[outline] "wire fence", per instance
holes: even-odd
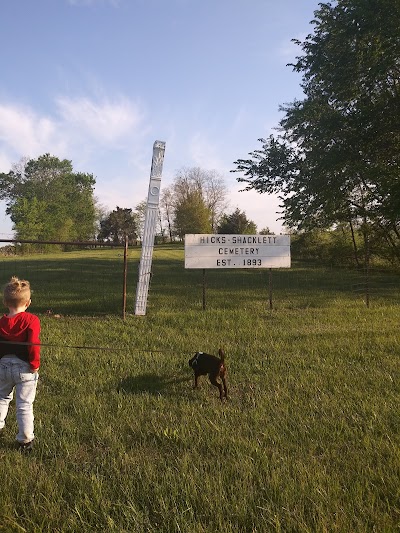
[[[70,241],[8,240],[0,240],[0,243],[9,243],[0,250],[0,274],[3,284],[13,275],[30,280],[36,311],[47,315],[98,315],[113,314],[125,316],[127,292],[127,255],[128,243],[120,244],[95,241],[80,242]],[[19,245],[39,245],[40,253],[20,254]],[[43,253],[43,249],[60,245],[66,251],[55,253]]]
[[[270,309],[280,307],[292,308],[317,307],[324,307],[332,305],[358,302],[367,307],[371,305],[400,305],[400,273],[395,271],[389,271],[378,269],[369,269],[368,273],[363,270],[333,267],[318,264],[306,263],[292,259],[292,269],[281,269],[250,271],[232,271],[228,280],[221,271],[206,271],[206,292],[212,289],[219,289],[224,294],[226,300],[232,289],[239,299],[242,291],[244,301],[246,289],[251,288],[256,298],[262,296],[267,305]]]
[[[149,310],[159,308],[174,310],[211,309],[233,309],[239,305],[265,309],[324,307],[332,305],[347,305],[357,303],[365,306],[400,305],[400,272],[380,269],[361,270],[300,262],[292,257],[292,269],[226,269],[193,270],[184,268],[183,246],[173,245],[159,245],[154,247],[154,256],[149,297]],[[126,247],[107,243],[61,243],[72,247],[71,251],[48,254],[22,255],[0,255],[0,280],[3,285],[14,274],[31,282],[35,312],[55,316],[87,316],[116,315],[125,317],[125,312],[133,313],[141,248],[137,246]]]

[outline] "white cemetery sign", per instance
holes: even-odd
[[[136,294],[135,311],[135,315],[146,315],[147,300],[151,273],[152,257],[157,219],[162,172],[165,149],[165,142],[159,141],[155,141],[153,147],[153,152],[146,212],[143,234],[141,255],[138,280]]]
[[[218,234],[214,235],[206,234],[186,234],[185,239],[185,268],[200,269],[215,268],[219,269],[230,268],[287,268],[291,267],[290,244],[290,235],[246,235]]]

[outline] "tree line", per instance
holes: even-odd
[[[123,244],[127,235],[131,244],[141,240],[147,204],[146,199],[133,208],[123,208],[118,206],[110,212],[99,204],[94,194],[95,180],[93,174],[74,171],[72,162],[66,159],[62,160],[49,154],[45,154],[35,159],[26,159],[13,166],[11,172],[0,174],[0,198],[7,203],[6,212],[12,220],[16,239],[23,240],[85,242],[89,241],[108,242]],[[227,188],[222,177],[217,172],[204,170],[200,168],[182,168],[177,173],[171,185],[162,189],[160,201],[157,234],[157,239],[163,242],[183,239],[185,233],[256,233],[257,226],[239,208],[228,214]],[[28,248],[38,249],[30,245]]]

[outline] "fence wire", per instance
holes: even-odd
[[[272,308],[286,308],[323,307],[358,302],[362,305],[368,301],[370,305],[400,305],[400,272],[375,269],[370,269],[367,276],[364,270],[341,268],[299,262],[292,258],[292,269],[261,270],[253,269],[206,270],[204,276],[202,270],[185,269],[182,247],[161,245],[154,250],[151,282],[148,300],[149,312],[156,309],[185,310],[202,309],[205,294],[207,309],[235,309],[238,305],[256,308],[268,307],[271,295]],[[12,275],[29,280],[33,289],[32,308],[37,313],[56,317],[69,316],[99,316],[104,315],[121,316],[124,272],[124,249],[103,249],[79,250],[31,256],[0,255],[0,284],[5,284]],[[128,315],[133,313],[140,256],[140,246],[129,248],[126,278],[127,288],[126,297]]]

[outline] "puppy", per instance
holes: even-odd
[[[194,356],[189,361],[189,366],[194,370],[194,388],[198,388],[198,380],[199,376],[208,374],[210,382],[219,389],[220,399],[223,400],[223,397],[227,398],[227,389],[225,375],[226,377],[225,355],[221,347],[219,350],[219,357],[202,352],[196,352]],[[223,386],[216,380],[219,378],[221,379]]]

